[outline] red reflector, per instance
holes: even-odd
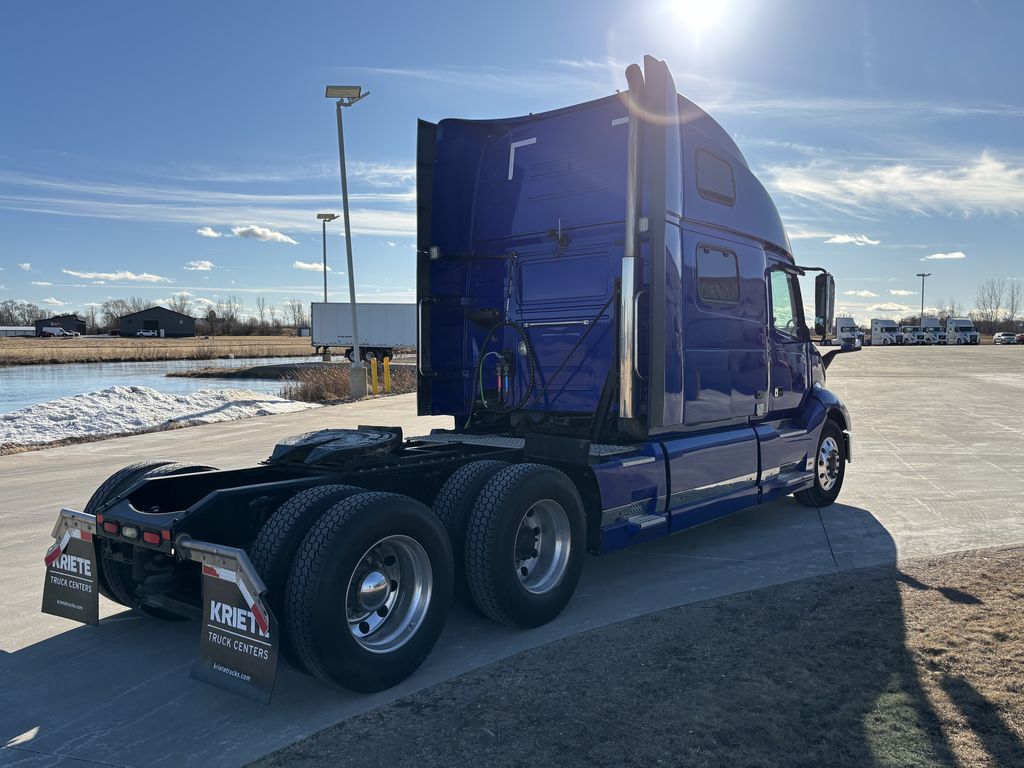
[[[113,534],[117,534],[119,529],[117,522],[107,521],[103,523],[103,528],[105,532]]]
[[[161,542],[161,537],[158,533],[150,531],[144,531],[142,535],[144,542],[153,545],[159,545]]]
[[[104,521],[104,517],[102,514],[98,514],[97,516],[96,514],[96,521],[97,525],[102,525]]]
[[[164,529],[160,532],[164,541],[171,541],[171,531],[168,529]]]

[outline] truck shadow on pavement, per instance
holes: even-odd
[[[123,765],[242,764],[342,720],[346,738],[360,738],[361,764],[515,764],[538,754],[557,755],[559,764],[650,764],[659,760],[695,765],[956,765],[907,644],[900,588],[936,590],[952,605],[974,605],[978,598],[951,585],[928,585],[895,569],[896,548],[888,533],[868,510],[838,504],[821,512],[783,500],[659,541],[587,562],[579,591],[564,614],[547,626],[527,632],[493,625],[464,607],[455,611],[436,650],[417,674],[393,690],[367,697],[341,692],[282,667],[272,704],[264,708],[188,678],[198,639],[198,624],[162,622],[127,612],[105,618],[98,629],[79,627],[0,657],[0,757],[68,756]],[[1021,745],[994,708],[966,681],[950,677],[941,685],[995,758],[1021,754]],[[908,746],[926,762],[907,762]],[[317,754],[305,745],[296,760]],[[508,738],[514,732],[530,732],[527,740]],[[61,621],[41,616],[59,631]],[[885,567],[835,573],[865,566]]]

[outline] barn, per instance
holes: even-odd
[[[62,314],[46,319],[35,321],[35,331],[36,335],[40,335],[43,328],[52,327],[59,327],[67,331],[72,331],[81,334],[86,333],[86,321],[75,314]]]
[[[196,335],[196,323],[195,318],[160,306],[155,306],[141,311],[121,316],[118,321],[119,335],[124,336],[135,336],[140,330],[155,331],[161,336],[170,337],[191,337]]]

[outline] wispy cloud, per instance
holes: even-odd
[[[340,194],[259,194],[143,183],[112,183],[100,181],[61,179],[0,170],[0,209],[55,215],[129,221],[162,222],[189,225],[194,232],[200,226],[223,234],[223,230],[258,222],[262,227],[281,232],[319,232],[320,226],[313,213],[340,204]],[[350,173],[355,188],[349,193],[353,234],[396,237],[410,237],[415,231],[415,191],[412,181],[414,172],[412,164],[354,164]]]
[[[874,240],[863,234],[850,235],[848,234],[836,234],[824,241],[828,244],[851,244],[859,246],[872,245],[879,245],[881,240]]]
[[[903,161],[859,167],[842,165],[829,161],[818,161],[796,166],[768,165],[763,173],[768,185],[775,191],[813,204],[817,203],[846,213],[859,214],[897,211],[908,211],[920,214],[958,214],[966,216],[981,214],[1024,214],[1024,165],[1009,163],[986,152],[951,166],[938,166],[910,161]]]
[[[962,260],[967,258],[963,252],[956,251],[958,252],[942,253],[935,253],[921,258],[920,260]]]
[[[161,283],[172,282],[169,278],[149,273],[136,273],[126,270],[114,272],[86,272],[67,269],[63,269],[62,272],[78,278],[100,281],[129,282],[152,283]]]
[[[223,236],[221,233],[208,226],[204,226],[196,230],[196,234],[202,237],[207,238],[219,238]]]
[[[879,295],[869,290],[849,290],[844,292],[845,295],[849,295],[864,298],[873,298]]]
[[[909,296],[916,295],[917,291],[902,289],[889,289],[888,292],[890,295],[904,297]]]
[[[32,267],[31,263],[27,262],[17,264],[19,268],[24,271],[31,271]]]
[[[193,260],[184,265],[183,269],[190,271],[212,271],[216,266],[209,260]]]
[[[32,281],[30,285],[37,286],[51,286],[54,284],[49,281]]]
[[[276,242],[297,245],[297,241],[281,232],[257,225],[248,225],[246,226],[237,226],[232,228],[232,232],[234,236],[248,239],[253,239],[266,242]]]
[[[42,300],[42,303],[48,305],[52,306],[57,307],[65,306],[66,303],[57,299],[53,297],[49,297]]]
[[[298,270],[316,272],[323,272],[323,264],[316,262],[305,262],[296,260],[293,263],[292,267]],[[330,265],[326,268],[328,272],[332,271]]]

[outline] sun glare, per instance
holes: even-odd
[[[674,0],[675,15],[680,22],[694,33],[699,34],[718,23],[724,15],[726,5],[725,0]]]

